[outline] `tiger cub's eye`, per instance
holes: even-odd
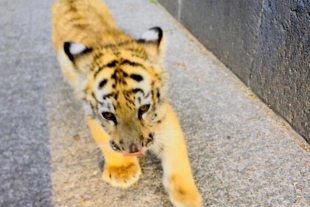
[[[103,112],[102,115],[106,120],[110,120],[115,122],[116,120],[116,119],[113,113],[109,112]]]
[[[142,118],[142,115],[148,111],[150,107],[150,104],[146,104],[146,105],[141,106],[138,111],[138,114],[139,118]]]

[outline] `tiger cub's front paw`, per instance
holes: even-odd
[[[119,166],[115,166],[106,164],[104,168],[104,171],[102,177],[104,181],[115,187],[126,188],[127,188],[132,185],[138,180],[140,175],[141,175],[141,170],[138,161],[134,162],[130,162],[122,164],[124,165]]]
[[[169,180],[164,181],[165,186],[169,194],[170,199],[174,207],[202,207],[202,199],[196,187],[192,182],[188,183],[181,177],[175,176],[170,176]]]

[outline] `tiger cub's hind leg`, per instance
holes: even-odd
[[[93,137],[98,145],[101,149],[105,160],[103,173],[102,177],[104,181],[115,187],[126,188],[138,181],[141,171],[137,157],[125,157],[120,153],[118,153],[111,149],[108,136],[103,130],[97,122],[89,117],[87,117],[88,124],[91,131]]]

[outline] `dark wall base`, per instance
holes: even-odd
[[[272,1],[274,0],[238,0],[234,1],[220,0],[160,0],[158,1],[195,36],[200,41],[211,51],[267,104],[290,123],[294,129],[298,132],[310,143],[310,38],[310,0]]]

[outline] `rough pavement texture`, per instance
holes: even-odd
[[[309,0],[276,1],[266,0],[241,0],[235,1],[219,0],[215,1],[209,0],[159,0],[167,9],[177,19],[226,65],[266,103],[283,117],[303,136],[307,139],[310,145],[310,86],[309,88],[310,76],[309,70],[310,58],[309,41],[310,7]]]
[[[121,207],[125,206],[144,207],[172,207],[161,183],[162,172],[159,161],[150,154],[141,160],[143,175],[137,184],[126,190],[120,190],[109,186],[102,181],[99,165],[100,154],[87,128],[80,104],[74,99],[71,89],[64,82],[51,47],[50,36],[50,12],[51,0],[16,1],[2,0],[0,6],[0,121],[0,207],[60,206]],[[158,25],[166,31],[169,41],[167,52],[167,67],[171,75],[170,93],[171,101],[179,116],[187,140],[191,162],[198,187],[204,199],[205,206],[305,206],[310,206],[310,149],[303,140],[281,119],[262,103],[231,73],[210,53],[203,48],[179,25],[170,17],[162,7],[147,0],[126,0],[122,1],[106,0],[121,28],[137,37],[149,28]]]

